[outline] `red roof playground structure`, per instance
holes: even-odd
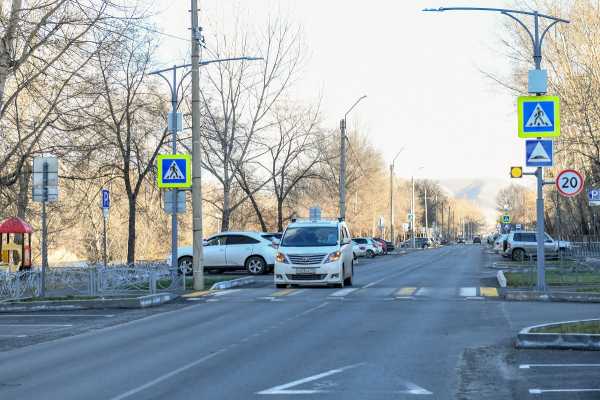
[[[31,269],[31,235],[33,231],[32,227],[20,218],[15,217],[4,220],[0,225],[0,266],[8,267],[9,271],[15,269],[22,270]],[[27,234],[27,240],[24,239]]]

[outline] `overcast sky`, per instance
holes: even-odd
[[[301,85],[297,86],[297,96],[312,102],[322,93],[325,122],[333,128],[358,96],[369,95],[350,115],[348,123],[367,132],[375,146],[382,150],[388,164],[401,147],[407,148],[395,163],[398,176],[408,177],[420,166],[426,167],[416,176],[436,179],[459,178],[507,178],[509,166],[523,164],[524,142],[516,136],[516,98],[486,77],[481,70],[506,77],[510,75],[511,66],[500,40],[505,34],[503,26],[507,18],[497,14],[448,12],[444,13],[423,13],[421,8],[455,5],[501,7],[507,5],[505,1],[389,0],[200,0],[201,21],[208,39],[212,28],[226,32],[230,27],[232,9],[244,9],[240,17],[251,25],[260,26],[269,14],[283,13],[302,26],[310,54]],[[184,38],[189,37],[189,0],[171,0],[158,3],[156,22],[163,33]],[[166,65],[184,61],[189,53],[189,45],[186,41],[162,35],[158,60]]]

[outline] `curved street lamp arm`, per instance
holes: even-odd
[[[546,27],[542,34],[540,38],[540,47],[541,47],[545,36],[551,27],[552,27],[559,22],[562,22],[558,20],[556,20],[554,21]]]
[[[426,8],[422,11],[432,12],[455,11],[485,11],[505,13],[520,14],[540,17],[550,19],[554,21],[568,23],[571,21],[544,14],[541,14],[534,12],[518,10],[497,8],[475,7],[440,7],[438,8]]]
[[[518,18],[511,14],[507,12],[501,12],[502,14],[507,16],[514,20],[515,21],[525,29],[531,40],[534,51],[536,47],[535,39],[532,33],[525,23],[524,23]],[[559,21],[555,21],[551,24],[555,24]]]
[[[155,71],[157,72],[152,72],[147,75],[156,75],[160,77],[166,81],[170,89],[171,95],[172,97],[173,95],[173,88],[170,81],[162,74],[162,71]]]
[[[367,97],[368,96],[364,95],[360,97],[350,108],[344,115],[344,120],[346,120],[347,116],[354,108],[360,101]]]

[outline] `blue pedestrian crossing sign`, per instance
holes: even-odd
[[[182,154],[170,154],[166,155],[157,155],[157,184],[159,188],[188,188],[192,186],[192,173],[191,156]]]
[[[553,167],[553,140],[526,140],[526,166],[531,167]]]
[[[520,96],[518,99],[518,136],[521,138],[531,138],[554,137],[560,136],[560,102],[558,96]]]

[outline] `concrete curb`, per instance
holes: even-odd
[[[157,294],[128,298],[81,300],[45,301],[16,302],[0,304],[0,313],[5,312],[42,311],[63,311],[74,310],[97,309],[138,309],[152,307],[164,304],[175,299],[180,296],[170,293],[161,293]]]
[[[255,278],[251,277],[245,277],[226,281],[217,282],[211,286],[210,290],[220,290],[229,289],[235,287],[247,285],[255,283]]]
[[[557,349],[580,350],[595,350],[600,351],[600,334],[571,334],[549,333],[532,333],[531,330],[542,327],[555,326],[560,324],[591,321],[598,321],[598,319],[588,319],[590,320],[567,321],[533,326],[522,329],[517,336],[515,347],[527,349]]]
[[[512,301],[536,301],[559,302],[570,302],[593,303],[600,303],[600,293],[590,293],[568,292],[542,292],[518,290],[506,290],[504,293],[504,299]]]
[[[499,270],[496,275],[497,280],[501,288],[506,288],[507,286],[507,281],[505,276],[502,270]]]

